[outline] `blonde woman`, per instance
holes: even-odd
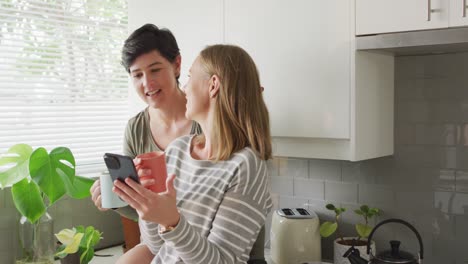
[[[204,133],[200,135],[189,135],[178,138],[166,148],[166,158],[169,177],[166,183],[167,191],[163,193],[154,193],[130,180],[126,182],[128,186],[120,182],[115,182],[114,191],[138,212],[142,242],[155,256],[151,263],[246,263],[253,245],[271,207],[271,201],[267,183],[268,177],[266,162],[271,156],[271,146],[268,111],[262,97],[257,69],[251,57],[241,48],[229,45],[213,45],[203,50],[194,62],[190,70],[190,78],[185,88],[187,103],[186,117],[199,123]],[[145,176],[147,171],[139,170],[140,176]]]

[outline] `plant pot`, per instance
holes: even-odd
[[[343,256],[347,250],[351,247],[351,243],[353,239],[357,239],[354,237],[344,237],[344,241],[348,243],[346,245],[339,243],[342,240],[339,238],[334,241],[334,264],[351,264],[348,259],[343,257]],[[370,258],[368,254],[366,254],[367,248],[367,239],[365,240],[358,240],[357,242],[363,245],[353,246],[360,251],[360,256],[367,260]],[[371,252],[375,255],[376,250],[375,243],[374,241],[371,241]]]
[[[140,243],[140,232],[138,222],[122,216],[121,218],[122,222],[124,237],[125,243],[123,246],[123,251],[124,253],[131,249]]]
[[[77,253],[72,253],[74,254],[70,254],[65,257],[61,259],[60,258],[60,263],[63,264],[80,264],[80,255]]]
[[[28,221],[26,217],[22,216],[19,222],[18,228],[19,242],[19,247],[18,254],[16,257],[16,264],[52,264],[54,260],[55,245],[53,231],[53,219],[47,212],[34,224]]]

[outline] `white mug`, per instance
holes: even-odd
[[[100,176],[101,198],[102,208],[116,208],[123,207],[127,205],[127,203],[120,199],[120,197],[112,191],[113,186],[113,182],[111,177],[108,173],[104,173],[100,175]]]

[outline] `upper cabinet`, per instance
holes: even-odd
[[[468,25],[467,10],[467,0],[394,0],[390,1],[384,0],[356,0],[356,35],[363,35],[385,33],[444,28]]]
[[[225,0],[225,42],[239,45],[249,52],[257,64],[262,84],[265,88],[264,95],[270,113],[274,155],[279,156],[350,160],[361,160],[393,154],[393,57],[384,55],[355,51],[354,40],[355,26],[354,0],[320,0],[316,1],[300,0],[283,1],[277,0]]]
[[[239,45],[252,56],[257,65],[264,90],[263,94],[270,113],[274,156],[353,160],[369,159],[393,154],[393,57],[389,55],[355,51],[355,19],[354,0],[293,0],[289,1],[275,0],[249,0],[151,1],[129,1],[129,16],[130,30],[148,22],[167,27],[173,31],[181,47],[184,75],[195,57],[204,46],[215,43],[226,43]]]
[[[350,1],[334,0],[311,1],[305,0],[281,1],[261,0],[225,0],[225,42],[238,45],[247,50],[256,63],[260,73],[261,82],[265,89],[264,95],[271,117],[271,130],[273,136],[286,137],[334,138],[349,138],[350,134],[349,122],[350,96],[350,18],[349,9]]]
[[[451,27],[464,26],[468,26],[468,1],[466,0],[450,0],[449,17],[449,26]]]

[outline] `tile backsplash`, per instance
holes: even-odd
[[[333,214],[324,208],[327,203],[331,202],[347,207],[348,211],[343,217],[341,225],[345,234],[355,234],[353,224],[358,220],[351,211],[363,204],[381,208],[383,213],[374,223],[387,218],[402,218],[415,225],[423,238],[425,249],[425,263],[436,264],[468,264],[468,251],[466,247],[468,230],[468,53],[397,57],[395,65],[395,152],[392,156],[357,162],[279,157],[269,162],[272,193],[275,207],[304,207],[316,212],[322,220],[333,220]],[[101,246],[119,243],[123,240],[120,220],[117,214],[110,212],[103,213],[96,210],[89,199],[80,200],[64,199],[51,209],[56,230],[78,224],[94,225],[103,232],[105,239]],[[376,235],[377,250],[387,249],[389,239],[403,240],[402,248],[412,253],[417,253],[417,241],[409,231],[397,225],[388,225],[379,229]],[[15,237],[17,215],[8,189],[0,191],[0,237]],[[0,259],[6,263],[12,263],[15,241],[0,239]],[[323,258],[332,259],[333,238],[322,239]],[[271,221],[271,214],[267,221],[267,242]]]
[[[422,236],[425,250],[424,263],[437,264],[468,264],[468,252],[465,247],[468,236],[468,53],[449,54],[395,57],[395,154],[391,156],[357,162],[279,157],[270,162],[271,185],[275,207],[304,207],[314,211],[318,214],[321,221],[333,219],[333,214],[324,208],[326,203],[332,202],[349,208],[342,220],[344,233],[351,235],[355,233],[353,225],[358,220],[352,211],[363,204],[381,208],[384,212],[373,223],[389,218],[401,218],[415,225]],[[406,227],[395,224],[390,224],[378,229],[376,235],[377,251],[389,249],[388,240],[395,239],[403,241],[402,248],[406,251],[416,254],[419,250],[415,236]],[[322,239],[322,253],[324,258],[333,259],[333,238]],[[268,234],[271,219],[271,215],[267,221]]]

